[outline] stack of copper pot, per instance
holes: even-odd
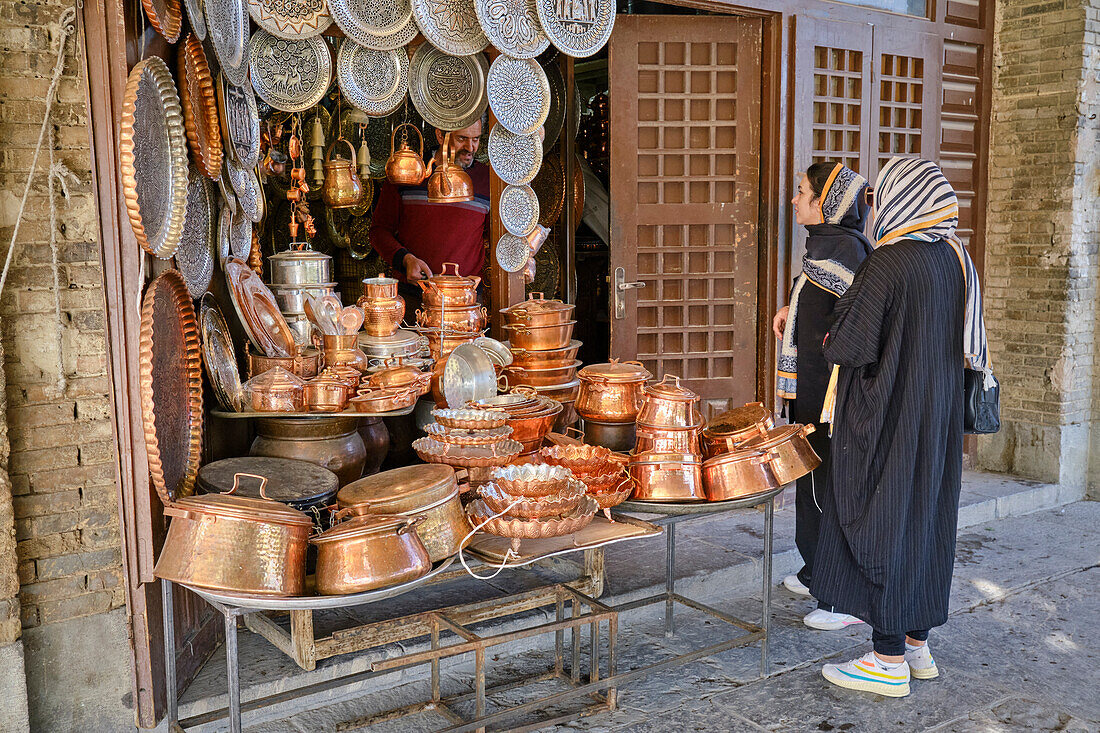
[[[312,325],[306,314],[305,302],[308,295],[318,299],[328,295],[335,295],[336,282],[332,278],[332,256],[307,249],[295,249],[295,247],[309,247],[302,243],[293,243],[290,250],[273,255],[268,258],[270,281],[269,287],[294,336],[295,341],[300,344],[309,344]]]
[[[513,355],[513,362],[505,368],[504,373],[510,385],[530,387],[541,395],[563,403],[568,413],[565,420],[559,421],[559,429],[575,421],[573,409],[580,383],[577,377],[577,370],[582,363],[575,358],[582,342],[571,339],[576,321],[572,317],[576,306],[557,300],[547,300],[541,292],[530,293],[529,299],[501,310],[505,320],[504,328],[509,334],[508,345]]]
[[[613,359],[610,363],[589,365],[580,370],[578,377],[580,381],[579,392],[575,405],[577,413],[584,419],[584,441],[589,444],[602,446],[614,451],[629,451],[635,447],[635,422],[644,400],[644,387],[651,374],[639,361],[623,362]]]
[[[698,407],[700,396],[680,385],[679,377],[667,374],[659,383],[644,387],[642,405],[636,418],[636,440],[634,452],[628,463],[628,468],[635,485],[633,496],[634,500],[669,502],[701,500],[706,498],[702,478],[702,459],[699,438],[705,422]]]
[[[473,471],[507,464],[519,455],[523,447],[513,436],[513,430],[508,424],[508,414],[498,410],[457,408],[437,408],[431,412],[435,421],[425,426],[426,437],[417,438],[413,443],[413,447],[421,459],[427,463],[444,464]]]
[[[478,303],[478,286],[481,280],[478,276],[461,276],[456,263],[443,263],[443,273],[417,282],[423,291],[424,309],[416,311],[417,323],[427,337],[432,358],[439,360],[448,355],[460,344],[471,342],[481,336],[488,323],[487,309]],[[448,274],[448,268],[454,271]]]
[[[544,440],[551,431],[557,418],[563,410],[562,404],[556,400],[540,395],[530,388],[520,387],[510,393],[478,400],[469,406],[478,409],[489,409],[502,412],[507,415],[506,424],[512,428],[512,438],[522,444],[521,455],[527,455],[533,453],[541,448]]]

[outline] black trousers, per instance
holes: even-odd
[[[888,656],[902,656],[905,651],[905,640],[906,636],[916,641],[927,641],[929,634],[929,630],[922,630],[910,631],[904,634],[883,634],[873,628],[872,637],[874,651],[881,655]]]
[[[807,437],[814,450],[823,461],[817,469],[796,481],[796,498],[795,502],[796,520],[795,539],[797,547],[805,565],[798,573],[799,580],[808,587],[812,579],[816,555],[824,492],[830,491],[830,450],[829,425],[815,425],[816,430]]]

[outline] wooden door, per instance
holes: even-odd
[[[757,330],[759,165],[761,64],[761,22],[757,19],[717,16],[618,16],[609,51],[611,114],[611,355],[623,359],[640,359],[655,375],[676,374],[716,408],[755,399],[760,347]],[[615,293],[616,281],[645,285]]]

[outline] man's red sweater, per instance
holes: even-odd
[[[435,275],[441,273],[443,262],[457,263],[461,275],[480,275],[484,265],[485,251],[483,242],[489,228],[489,168],[484,164],[476,162],[466,171],[472,179],[475,196],[474,201],[459,203],[430,203],[427,199],[427,186],[398,186],[389,182],[384,183],[374,212],[369,243],[384,260],[391,263],[399,278],[404,280],[403,256],[409,253],[424,261]]]

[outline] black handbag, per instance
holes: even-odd
[[[984,388],[984,374],[979,370],[964,368],[964,434],[992,434],[1000,431],[1000,416],[999,383],[994,376],[994,386],[989,389]]]

